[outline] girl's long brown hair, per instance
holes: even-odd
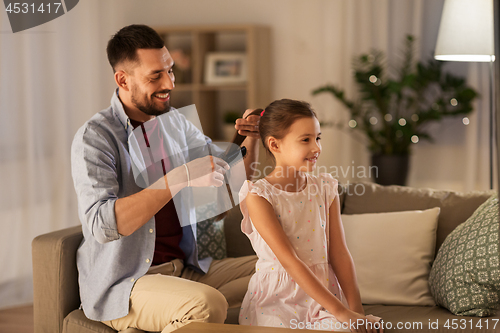
[[[256,109],[247,116],[254,115],[261,115],[262,111],[264,112],[259,123],[259,131],[263,145],[273,160],[275,160],[265,141],[268,136],[272,136],[278,139],[282,139],[287,133],[292,125],[297,119],[307,117],[317,117],[315,112],[307,102],[288,99],[281,99],[273,102],[264,109]],[[241,135],[236,131],[232,141],[236,145],[241,146],[246,137]],[[219,221],[227,216],[228,212],[227,211],[220,214],[216,217],[215,221]],[[229,155],[232,144],[225,153],[225,155]],[[230,186],[226,183],[228,193],[231,193]],[[232,199],[232,195],[230,195],[231,201]]]

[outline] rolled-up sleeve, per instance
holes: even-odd
[[[104,243],[119,239],[121,236],[118,232],[114,207],[118,196],[119,186],[116,157],[118,153],[111,142],[113,139],[94,125],[88,123],[76,133],[72,145],[71,154],[72,174],[78,202],[79,217],[82,223],[99,243]]]

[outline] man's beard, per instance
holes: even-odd
[[[151,99],[147,99],[145,93],[144,96],[143,102],[141,102],[135,97],[143,95],[138,90],[137,86],[132,88],[132,92],[131,101],[135,107],[136,107],[141,111],[146,114],[152,116],[158,116],[167,113],[171,108],[169,101],[165,102],[163,107],[160,108],[156,107]],[[160,93],[170,93],[170,91],[165,92],[157,92]],[[151,98],[155,98],[152,95]]]

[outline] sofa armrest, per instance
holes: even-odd
[[[32,243],[33,272],[34,302],[34,333],[58,333],[62,332],[64,318],[72,311],[80,306],[77,268],[76,263],[76,252],[83,238],[81,226],[77,226],[41,235],[35,238]]]

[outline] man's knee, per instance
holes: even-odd
[[[227,314],[228,304],[226,299],[223,294],[216,289],[208,286],[205,286],[208,288],[203,288],[199,295],[200,308],[202,309],[202,314],[204,322],[218,323],[222,323],[225,321]]]

